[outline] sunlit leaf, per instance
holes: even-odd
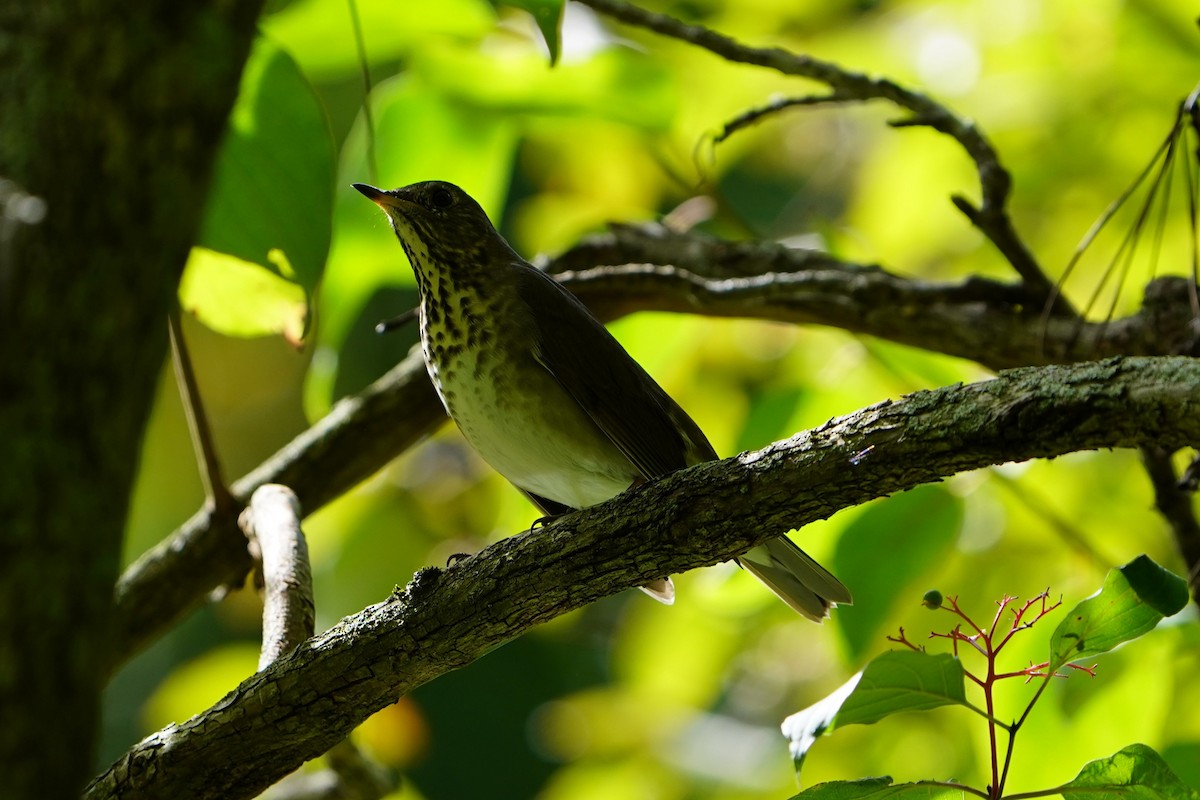
[[[435,2],[411,2],[397,3],[392,0],[355,0],[368,58],[375,63],[396,59],[436,38],[445,36],[472,39],[482,36],[494,26],[495,16],[488,4],[477,0],[439,0]],[[360,74],[361,66],[347,0],[297,0],[278,12],[267,16],[262,23],[265,34],[288,50],[312,79],[337,79]]]
[[[839,712],[846,701],[854,691],[863,676],[861,671],[832,693],[811,706],[787,717],[781,725],[782,732],[789,741],[789,747],[797,773],[799,772],[809,751],[818,737],[831,730]]]
[[[319,282],[330,240],[334,152],[321,106],[291,57],[267,41],[258,39],[244,70],[238,101],[230,117],[229,128],[217,161],[215,175],[197,245],[251,262],[297,282],[311,293]],[[295,274],[286,274],[271,251],[280,251]]]
[[[935,800],[939,798],[961,798],[965,795],[962,790],[951,786],[937,785],[926,783],[913,783],[893,784],[890,776],[852,781],[832,781],[816,785],[793,796],[790,800],[875,800],[883,800],[887,798],[900,798],[904,800]]]
[[[855,604],[838,610],[839,629],[852,659],[861,657],[875,640],[899,597],[910,599],[918,593],[909,588],[950,552],[957,538],[962,519],[962,502],[942,487],[930,484],[876,502],[849,524],[839,539],[832,570],[854,592]]]
[[[883,655],[871,661],[866,668],[837,690],[816,704],[786,718],[782,726],[783,733],[789,740],[793,760],[798,772],[816,738],[826,732],[852,724],[871,724],[895,713],[926,710],[949,704],[966,705],[964,671],[959,660],[948,654],[931,654],[909,651],[895,651]]]
[[[1093,761],[1084,766],[1076,778],[1061,788],[1063,796],[1079,800],[1196,800],[1200,793],[1185,786],[1156,752],[1144,744],[1132,744],[1110,757]]]
[[[1100,591],[1080,603],[1068,613],[1052,635],[1050,646],[1051,669],[1111,650],[1118,645],[1149,632],[1166,616],[1174,615],[1186,605],[1188,598],[1187,586],[1183,579],[1164,569],[1144,555],[1122,567],[1109,572]]]
[[[294,343],[298,342],[305,327],[307,305],[303,289],[298,285],[251,263],[232,256],[198,247],[192,249],[179,286],[180,303],[185,312],[192,313],[209,327],[228,336],[247,337],[281,334]]]

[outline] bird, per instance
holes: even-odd
[[[601,503],[641,483],[719,457],[700,428],[571,292],[520,256],[498,232],[478,203],[465,190],[445,181],[424,181],[388,191],[360,182],[352,186],[383,210],[411,265],[418,285],[420,341],[427,370],[445,410],[477,453],[550,518]],[[847,587],[782,534],[740,555],[737,561],[798,613],[819,623],[834,605],[853,602]],[[675,586],[668,576],[641,587],[666,605],[675,601]]]

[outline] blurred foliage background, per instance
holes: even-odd
[[[182,286],[187,337],[228,478],[243,474],[408,353],[416,328],[379,338],[372,325],[415,304],[413,276],[382,216],[349,186],[361,180],[390,187],[432,177],[457,182],[478,198],[517,249],[528,256],[561,250],[609,221],[652,220],[698,193],[717,200],[709,233],[814,246],[911,276],[947,279],[975,274],[1011,278],[1009,269],[947,200],[951,192],[977,193],[972,164],[951,141],[928,130],[887,128],[895,110],[881,106],[807,109],[776,116],[714,147],[713,135],[729,119],[776,96],[806,94],[817,87],[604,20],[572,3],[565,12],[560,63],[552,69],[532,17],[479,0],[356,0],[372,87],[365,95],[350,6],[339,0],[296,0],[272,5],[245,77],[203,229]],[[1181,569],[1134,453],[1106,451],[973,473],[845,512],[799,533],[801,543],[852,587],[858,602],[819,627],[802,621],[731,564],[676,577],[680,601],[668,609],[630,591],[562,618],[423,688],[372,718],[355,736],[373,756],[406,776],[397,798],[709,798],[716,800],[788,797],[796,788],[779,721],[837,687],[904,626],[914,640],[945,623],[918,605],[923,591],[936,586],[981,618],[1004,593],[1030,597],[1048,586],[1070,604],[1097,589],[1107,569],[1142,553]],[[1200,73],[1194,7],[1182,0],[756,0],[641,3],[756,45],[779,45],[922,89],[984,127],[1015,176],[1013,211],[1020,232],[1055,278],[1093,220],[1147,162]],[[614,333],[702,425],[722,456],[753,449],[887,397],[987,375],[972,364],[834,330],[642,313],[614,324]],[[383,598],[419,568],[527,528],[537,512],[472,454],[450,426],[308,520],[320,628]],[[1074,677],[1055,686],[1019,741],[1011,791],[1063,783],[1085,762],[1138,740],[1156,747],[1191,785],[1200,787],[1200,718],[1173,710],[1200,707],[1200,636],[1192,623],[1165,628],[1104,660],[1098,678]],[[139,737],[207,707],[255,669],[259,623],[256,593],[242,590],[194,616],[123,670],[108,691],[104,765]],[[914,715],[819,742],[806,766],[807,781],[889,774],[899,780],[949,777],[986,784],[985,729],[963,714]],[[186,519],[204,499],[173,377],[165,364],[127,531],[130,560]],[[1161,274],[1187,265],[1183,205],[1176,208],[1156,267]],[[1103,242],[1065,288],[1071,300],[1086,302],[1114,245]],[[1134,265],[1117,312],[1135,309],[1151,264]],[[1013,646],[1014,670],[1044,658],[1044,635]]]

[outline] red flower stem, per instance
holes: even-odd
[[[999,763],[993,689],[996,678],[994,653],[989,652],[987,660],[988,668],[987,677],[983,685],[986,708],[989,719],[988,726],[992,774],[992,779],[989,788],[990,797],[994,800],[998,800],[1002,795],[1002,780]],[[1016,731],[1009,731],[1009,748],[1011,752],[1012,737]],[[1005,768],[1006,773],[1008,764],[1006,759]]]
[[[1039,686],[1020,717],[1009,729],[1009,738],[1003,770],[999,780],[998,791],[993,795],[996,799],[1001,797],[1003,789],[1011,763],[1015,742],[1015,736],[1031,712],[1034,706],[1049,683],[1052,676],[1049,673]]]

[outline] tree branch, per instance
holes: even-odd
[[[675,233],[657,224],[613,225],[608,233],[591,236],[554,259],[544,260],[546,270],[556,274],[602,318],[609,319],[638,310],[666,310],[827,325],[916,346],[929,351],[966,358],[993,369],[1084,360],[1121,355],[1161,355],[1198,353],[1192,317],[1190,284],[1183,278],[1162,277],[1146,285],[1143,310],[1130,318],[1094,323],[1069,316],[1044,316],[1043,299],[1026,286],[975,277],[953,282],[935,282],[901,277],[880,267],[842,261],[824,252],[791,248],[772,242],[729,242],[694,233]]]
[[[530,533],[509,537],[446,570],[427,568],[418,572],[405,590],[345,620],[247,680],[208,711],[142,740],[88,788],[88,800],[123,796],[217,798],[249,797],[343,738],[358,722],[417,686],[471,661],[529,628],[609,594],[661,576],[725,561],[773,535],[829,516],[836,511],[966,470],[1087,449],[1151,445],[1174,449],[1200,440],[1200,362],[1189,357],[1115,359],[1099,363],[1013,370],[986,382],[919,392],[897,401],[880,403],[758,451],[678,472]]]
[[[902,278],[880,269],[841,262],[829,255],[762,242],[734,243],[648,226],[615,226],[611,233],[595,236],[545,264],[604,321],[640,310],[664,310],[828,325],[971,359],[994,369],[1121,355],[1155,355],[1194,351],[1188,288],[1182,279],[1162,278],[1147,286],[1145,307],[1137,315],[1107,323],[1087,323],[1054,317],[1041,324],[1040,307],[1021,286],[978,279],[952,283],[934,283]],[[362,481],[447,419],[429,381],[419,353],[415,351],[363,393],[340,401],[328,415],[230,488],[242,504],[265,482],[291,486],[309,514]],[[221,585],[240,583],[251,565],[235,521],[215,515],[206,507],[128,568],[118,584],[114,666],[142,648]]]
[[[750,64],[821,82],[830,87],[838,101],[879,99],[886,100],[911,113],[911,118],[898,122],[895,126],[926,126],[950,136],[959,143],[975,163],[981,186],[981,203],[977,208],[964,198],[953,197],[954,204],[997,248],[1021,277],[1027,290],[1043,303],[1055,301],[1053,285],[1017,234],[1006,209],[1012,179],[988,139],[973,121],[959,117],[929,97],[901,86],[886,78],[877,78],[844,69],[836,64],[778,48],[760,48],[747,46],[703,26],[686,24],[667,15],[644,10],[622,0],[579,0],[582,4],[627,24],[642,28],[704,48],[730,62]],[[1065,303],[1057,303],[1056,310],[1070,312]]]

